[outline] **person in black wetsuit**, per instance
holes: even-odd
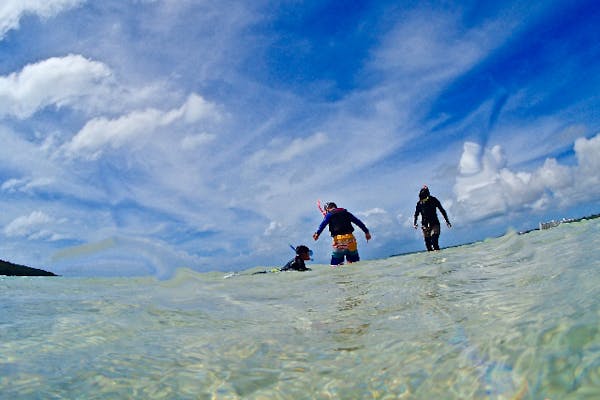
[[[269,272],[294,271],[311,271],[311,268],[306,267],[305,262],[306,260],[310,260],[312,255],[312,251],[308,247],[304,245],[300,245],[295,248],[296,256],[291,260],[283,267],[279,269],[275,268],[269,271],[260,271],[252,273],[252,275],[261,274],[265,274]]]
[[[310,260],[311,254],[311,250],[307,246],[303,245],[296,246],[296,254],[295,258],[289,261],[285,266],[280,269],[280,271],[310,271],[310,268],[306,267],[305,262],[306,260]]]
[[[439,246],[438,242],[441,230],[440,227],[440,222],[437,215],[437,209],[439,209],[445,220],[449,229],[452,226],[446,212],[437,198],[431,195],[426,185],[419,191],[419,200],[416,205],[414,216],[414,228],[418,229],[417,220],[420,213],[421,217],[421,223],[425,244],[428,251],[439,250]]]

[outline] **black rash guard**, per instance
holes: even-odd
[[[414,226],[417,222],[418,215],[421,214],[421,222],[422,226],[427,227],[432,227],[436,225],[440,225],[440,222],[437,216],[436,208],[439,209],[447,223],[450,223],[446,212],[437,198],[432,196],[430,196],[418,202],[417,203],[414,216]]]

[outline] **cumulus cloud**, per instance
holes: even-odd
[[[65,10],[73,8],[85,2],[85,0],[4,0],[0,8],[0,40],[3,39],[7,32],[11,30],[19,28],[19,22],[22,17],[27,14],[33,14],[45,18],[49,18],[54,16]]]
[[[60,106],[74,106],[84,98],[99,94],[98,90],[111,76],[111,70],[103,63],[90,60],[78,55],[69,55],[64,57],[53,57],[24,67],[20,72],[0,77],[0,116],[12,115],[22,119],[27,118],[39,110],[51,105]]]
[[[513,171],[507,167],[506,158],[500,145],[485,149],[475,143],[469,142],[465,143],[459,165],[459,172],[454,187],[456,197],[455,212],[468,221],[476,221],[524,209],[542,210],[554,206],[568,206],[583,199],[589,200],[600,193],[599,185],[600,181],[598,171],[600,167],[600,133],[591,139],[581,138],[576,140],[574,147],[577,165],[571,166],[559,164],[556,159],[548,158],[541,167],[532,172],[522,171]]]
[[[481,146],[475,143],[470,142],[466,142],[463,146],[463,152],[461,158],[459,162],[459,170],[461,174],[466,175],[474,174],[480,172],[481,168],[481,164],[480,160],[481,156]]]
[[[339,36],[360,38],[350,63],[341,58],[323,72],[321,62],[304,57],[280,64],[288,49],[270,46],[286,34],[294,41],[304,40],[306,32],[281,31],[272,21],[286,21],[289,16],[263,2],[224,7],[218,2],[139,2],[89,2],[63,18],[45,21],[43,25],[27,24],[32,29],[5,42],[7,57],[39,61],[0,74],[0,162],[4,175],[0,187],[13,217],[23,215],[4,227],[5,239],[13,242],[13,254],[27,254],[18,247],[35,236],[46,243],[25,243],[43,258],[42,246],[62,232],[80,243],[92,243],[107,237],[124,237],[117,244],[85,256],[97,257],[96,267],[132,264],[133,270],[148,274],[155,259],[159,259],[157,271],[186,264],[172,263],[178,250],[207,255],[210,268],[247,266],[286,254],[288,242],[301,243],[321,220],[313,201],[318,197],[367,206],[359,216],[378,238],[363,248],[374,256],[390,253],[373,251],[382,243],[397,243],[419,233],[411,229],[416,192],[423,181],[433,185],[450,214],[464,213],[464,220],[482,219],[520,209],[543,209],[587,195],[598,188],[598,139],[581,139],[575,143],[577,167],[549,158],[534,171],[512,167],[560,153],[582,133],[574,132],[557,141],[557,130],[541,126],[539,115],[522,111],[541,91],[535,90],[516,103],[507,102],[495,117],[494,133],[484,141],[504,144],[486,149],[469,134],[461,157],[453,200],[443,199],[456,174],[456,140],[465,133],[486,131],[490,119],[440,106],[439,91],[479,82],[498,70],[507,48],[496,54],[492,50],[503,45],[522,45],[513,28],[524,21],[539,21],[534,10],[513,18],[517,2],[481,17],[470,13],[466,26],[462,5],[440,8],[406,4],[389,8],[392,27],[375,15],[381,4],[364,16],[371,40],[342,30]],[[84,0],[6,0],[0,7],[0,35],[16,28],[23,15],[50,17]],[[500,74],[492,89],[519,90],[519,83]],[[565,98],[581,99],[576,108],[593,110],[595,104],[574,92]],[[317,90],[330,76],[336,93],[332,98]],[[568,126],[563,114],[553,115],[551,128]],[[88,262],[64,260],[66,268],[82,265],[94,269]],[[183,255],[180,259],[196,267],[201,260]],[[147,249],[147,260],[139,261],[138,248]],[[332,56],[336,46],[318,48]],[[203,96],[191,93],[189,88],[201,88]],[[585,116],[574,122],[588,126]],[[483,86],[480,99],[490,95]],[[519,149],[529,150],[519,158]],[[552,84],[547,91],[559,92]],[[48,198],[54,208],[48,212]],[[141,242],[126,240],[136,236]]]
[[[73,138],[65,147],[66,152],[69,156],[76,157],[80,156],[92,158],[97,158],[104,147],[119,148],[127,144],[149,136],[161,128],[174,124],[180,121],[189,124],[197,122],[202,119],[219,119],[220,115],[215,106],[207,102],[200,95],[192,94],[182,106],[176,109],[164,111],[154,109],[138,110],[114,119],[102,117],[95,118],[88,122]],[[208,140],[210,136],[195,136],[183,138],[183,147],[198,146],[199,140]]]
[[[575,141],[574,150],[575,150],[580,172],[583,173],[583,180],[587,186],[599,183],[600,179],[599,170],[600,172],[600,134],[599,134],[589,140],[585,138],[580,138]]]

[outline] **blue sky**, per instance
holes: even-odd
[[[372,231],[373,239],[367,244],[359,234],[359,249],[364,260],[424,249],[421,236],[411,225],[419,188],[426,183],[448,211],[454,228],[442,229],[441,246],[455,245],[534,227],[541,221],[600,213],[600,4],[594,1],[492,2],[339,1],[113,0],[98,2],[79,0],[6,0],[0,10],[0,258],[70,276],[169,276],[180,266],[200,271],[235,271],[257,266],[283,265],[293,255],[288,244],[306,244],[314,249],[316,263],[327,263],[330,243],[325,235],[316,244],[311,237],[321,220],[315,200],[333,201],[360,217]]]

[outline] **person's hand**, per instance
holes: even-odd
[[[452,227],[452,225],[448,220],[447,222],[447,227],[450,228]]]
[[[319,238],[319,234],[318,233],[314,233],[313,236],[313,238],[315,241]]]
[[[365,232],[365,235],[367,242],[371,239],[371,235],[368,231],[366,234]]]
[[[418,229],[418,224],[414,224],[414,229]]]

